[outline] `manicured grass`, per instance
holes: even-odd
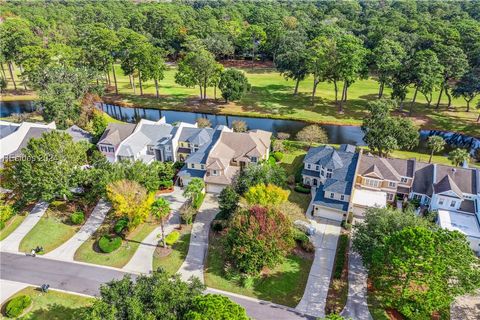
[[[143,84],[144,96],[139,96],[138,80],[136,96],[134,95],[128,79],[117,64],[116,69],[120,96],[110,95],[110,99],[124,104],[142,107],[166,109],[174,109],[236,115],[267,117],[302,120],[312,122],[348,125],[360,125],[366,113],[365,107],[368,101],[375,99],[378,91],[378,82],[372,79],[357,81],[349,88],[347,101],[344,114],[339,114],[334,102],[334,95],[333,84],[327,83],[320,83],[315,105],[311,101],[312,77],[308,77],[300,83],[298,96],[293,95],[294,82],[287,80],[273,69],[258,68],[244,70],[253,89],[239,102],[224,104],[220,102],[198,103],[198,88],[186,88],[175,83],[174,76],[176,72],[176,67],[170,67],[165,73],[165,78],[160,83],[160,99],[154,98],[155,88],[153,82],[149,81]],[[478,113],[472,108],[471,112],[465,112],[466,102],[462,99],[453,99],[454,110],[446,111],[444,106],[448,98],[443,94],[441,109],[437,112],[433,107],[427,108],[424,97],[419,94],[413,109],[414,120],[423,127],[427,128],[462,132],[480,137],[480,129],[476,121]],[[404,107],[408,111],[414,89],[410,89]],[[209,88],[206,94],[213,99],[213,88]],[[391,89],[386,88],[385,97],[389,97]],[[438,93],[434,93],[434,101],[437,101]],[[221,95],[217,90],[217,99]],[[475,105],[476,100],[470,104]]]
[[[127,235],[120,248],[110,253],[102,253],[97,246],[97,237],[107,232],[105,232],[110,226],[107,221],[101,229],[92,237],[82,244],[80,248],[76,252],[74,258],[77,261],[110,266],[120,268],[126,265],[133,255],[144,238],[159,225],[148,222],[142,224]]]
[[[5,227],[1,230],[0,231],[0,241],[4,239],[12,233],[23,221],[26,217],[28,213],[23,213],[21,214],[17,214],[13,216],[5,223]]]
[[[80,228],[80,226],[74,225],[71,224],[69,218],[70,213],[67,211],[67,207],[65,203],[61,203],[58,205],[51,204],[44,215],[40,220],[21,241],[19,249],[22,252],[27,252],[36,247],[40,246],[44,248],[43,252],[38,254],[44,254],[53,250],[58,247],[72,237]]]
[[[153,269],[156,270],[161,267],[166,271],[171,274],[175,274],[178,270],[184,261],[188,253],[189,246],[191,234],[191,229],[192,225],[182,225],[181,236],[179,240],[170,248],[171,252],[165,256],[164,253],[165,252],[163,248],[159,247],[156,248],[153,258]]]
[[[26,320],[70,320],[79,319],[77,313],[83,308],[89,306],[93,303],[94,299],[82,296],[51,290],[47,293],[43,293],[36,288],[32,287],[27,287],[8,299],[7,302],[13,298],[20,295],[26,295],[31,297],[32,303],[30,311],[19,319]],[[4,306],[6,304],[2,305],[2,311]]]
[[[243,68],[252,87],[250,91],[241,101],[224,104],[220,96],[220,90],[217,91],[218,102],[198,103],[198,88],[186,88],[175,83],[176,66],[169,66],[165,73],[165,77],[160,83],[160,99],[155,98],[155,87],[153,81],[143,82],[144,96],[140,96],[138,79],[136,79],[136,94],[133,93],[128,76],[124,75],[119,65],[115,65],[120,95],[116,96],[112,93],[108,95],[107,100],[115,103],[149,108],[168,109],[248,116],[302,120],[312,122],[346,125],[360,125],[366,113],[365,107],[368,101],[376,99],[379,85],[377,81],[371,78],[355,82],[349,89],[347,102],[343,114],[339,114],[334,102],[333,83],[322,83],[318,86],[316,102],[313,106],[311,99],[311,92],[313,84],[313,77],[308,77],[300,83],[298,96],[293,96],[294,81],[287,80],[274,69],[262,68]],[[439,112],[432,107],[428,108],[423,95],[418,95],[417,100],[413,107],[413,119],[423,128],[453,131],[476,136],[480,136],[480,127],[476,121],[478,113],[473,107],[479,98],[473,99],[471,112],[466,112],[466,102],[461,98],[453,99],[454,110],[445,110],[447,98],[444,93],[442,100],[442,105]],[[3,100],[13,100],[26,99],[27,96],[18,95],[23,87],[18,80],[18,92],[13,92]],[[410,88],[404,107],[408,111],[414,90]],[[213,88],[208,88],[207,96],[213,99],[214,93]],[[385,97],[389,98],[391,89],[385,88]],[[433,98],[434,103],[438,98],[438,93],[434,93]]]
[[[293,255],[288,256],[283,263],[279,265],[271,271],[269,275],[255,280],[252,288],[245,288],[241,286],[234,280],[229,280],[225,278],[224,271],[225,261],[223,257],[221,240],[211,233],[209,240],[209,247],[204,276],[206,285],[210,287],[273,302],[291,307],[295,307],[301,299],[306,285],[313,260]]]

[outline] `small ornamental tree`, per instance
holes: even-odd
[[[153,193],[147,193],[147,190],[138,183],[138,182],[126,180],[118,180],[107,185],[107,196],[112,205],[115,215],[119,217],[127,217],[129,220],[129,229],[132,230],[146,220],[150,212],[154,197]]]
[[[275,185],[271,184],[266,185],[262,183],[258,185],[250,187],[244,196],[248,203],[252,205],[257,204],[263,206],[272,206],[279,205],[287,201],[288,197],[288,192],[285,190]]]
[[[171,211],[170,204],[165,198],[160,197],[154,201],[151,208],[152,214],[153,216],[159,220],[161,224],[162,240],[162,241],[164,248],[166,244],[165,241],[165,237],[164,224],[166,219],[169,215]]]
[[[288,217],[281,212],[275,209],[269,209],[259,206],[255,206],[247,210],[238,211],[231,220],[225,240],[226,255],[231,261],[235,268],[240,272],[255,276],[265,267],[273,268],[278,265],[294,246],[293,231],[292,224]]]
[[[220,81],[218,86],[222,93],[222,96],[225,100],[225,102],[239,100],[243,97],[246,92],[250,89],[250,85],[245,75],[240,71],[233,69],[229,69],[221,73]]]
[[[308,126],[307,126],[297,133],[296,138],[300,141],[307,142],[310,146],[314,143],[324,143],[322,144],[328,143],[328,137],[325,130],[319,126],[317,125],[310,125]]]
[[[217,320],[226,319],[245,320],[249,320],[249,319],[244,308],[237,304],[227,297],[215,294],[198,295],[194,298],[190,307],[190,311],[186,314],[185,319],[188,320],[202,320],[206,319]]]
[[[234,132],[245,132],[248,130],[248,126],[246,122],[241,120],[236,120],[232,122],[232,128]]]
[[[480,264],[471,249],[465,235],[457,231],[450,231],[445,229],[416,226],[405,228],[386,237],[384,246],[374,247],[373,258],[369,274],[386,307],[393,307],[409,319],[430,319],[433,312],[449,310],[452,303],[457,296],[472,292],[480,287]]]
[[[197,118],[196,121],[198,127],[201,128],[207,128],[212,126],[211,121],[207,118]]]
[[[427,143],[428,147],[431,151],[429,159],[429,163],[431,163],[432,159],[434,153],[439,152],[444,149],[446,143],[442,136],[430,136],[428,139]]]
[[[458,148],[453,150],[448,154],[448,159],[450,160],[452,164],[456,166],[460,166],[465,163],[468,163],[470,156],[469,152],[465,149],[462,149]]]
[[[184,189],[183,196],[190,199],[193,203],[195,203],[197,199],[201,194],[202,193],[205,186],[205,182],[202,179],[198,178],[193,178]]]
[[[235,212],[238,206],[239,198],[239,196],[233,187],[229,185],[222,190],[219,196],[219,200],[220,218],[225,219],[229,219],[231,215]]]
[[[279,186],[284,186],[287,179],[286,173],[283,167],[276,164],[265,163],[262,165],[250,165],[240,172],[234,183],[234,187],[236,191],[239,195],[243,195],[250,187],[263,183],[267,184],[271,184]]]

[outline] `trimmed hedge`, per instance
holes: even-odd
[[[85,216],[83,212],[81,211],[77,211],[73,213],[72,213],[70,217],[71,222],[75,225],[79,225],[85,222]]]
[[[115,223],[114,228],[114,232],[117,234],[121,234],[128,226],[128,219],[126,218],[121,218]]]
[[[276,162],[280,162],[284,157],[284,153],[283,153],[279,151],[276,151],[272,153],[272,155],[276,161]]]
[[[172,246],[174,244],[178,241],[180,237],[180,233],[178,231],[174,230],[165,237],[165,241],[168,246]]]
[[[101,251],[105,253],[110,253],[116,250],[121,246],[122,242],[122,238],[118,236],[103,235],[98,242],[98,245]]]
[[[304,185],[298,184],[297,184],[294,189],[295,191],[300,193],[309,194],[311,193],[311,189],[303,186]]]
[[[348,246],[349,238],[347,234],[341,234],[339,240],[336,255],[334,269],[334,273],[333,275],[334,279],[340,279],[342,275],[342,273],[346,258],[346,252],[348,248]]]
[[[27,308],[31,305],[32,302],[30,297],[25,295],[21,295],[16,297],[9,301],[7,305],[6,306],[5,313],[8,317],[13,318],[15,318],[21,315],[25,310]]]

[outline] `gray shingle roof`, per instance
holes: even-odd
[[[65,130],[66,134],[67,133],[71,136],[72,136],[74,142],[82,141],[86,141],[91,142],[93,138],[93,136],[88,132],[75,125],[74,125]]]
[[[204,178],[206,171],[193,169],[188,168],[185,166],[179,171],[178,176],[184,177],[197,178]]]
[[[16,131],[19,127],[19,125],[17,124],[1,124],[0,127],[0,139],[1,139],[7,136]]]
[[[208,143],[203,144],[197,151],[193,153],[186,159],[185,163],[195,163],[206,164],[208,156],[209,156],[211,150],[219,138],[222,132],[223,131],[217,130],[215,130],[211,139]]]
[[[43,134],[43,133],[52,131],[54,129],[46,128],[31,127],[27,132],[24,137],[24,138],[17,149],[17,150],[8,155],[10,156],[8,157],[17,157],[22,155],[22,149],[26,147],[31,138],[40,138]]]
[[[325,198],[324,194],[324,190],[322,185],[320,185],[317,189],[313,203],[313,204],[318,205],[324,206],[326,207],[344,211],[347,211],[349,203],[333,199],[327,198]]]
[[[325,145],[318,147],[310,148],[306,156],[305,157],[304,162],[309,163],[322,165],[324,167],[328,169],[336,169],[340,168],[344,165],[342,157],[346,154],[354,154],[350,152],[338,151],[334,148],[330,146]]]
[[[136,126],[135,124],[127,123],[110,123],[102,135],[98,142],[99,143],[103,143],[107,144],[116,145],[115,146],[119,144],[131,134],[134,130]]]
[[[170,136],[173,128],[170,124],[143,124],[138,131],[134,133],[126,139],[120,147],[118,153],[119,156],[131,156],[136,154],[148,145],[156,145],[162,139]]]
[[[435,193],[441,193],[445,192],[450,191],[454,192],[459,198],[462,198],[462,192],[452,179],[450,176],[446,175],[445,177],[433,186]]]
[[[209,142],[211,139],[215,130],[211,128],[197,128],[184,127],[182,130],[181,135],[180,133],[179,141],[184,141],[200,146],[204,144]]]

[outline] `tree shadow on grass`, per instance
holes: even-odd
[[[37,309],[29,313],[27,319],[46,320],[67,320],[82,319],[82,315],[86,308],[87,307],[72,308],[63,306],[59,304],[49,304],[43,308]]]

